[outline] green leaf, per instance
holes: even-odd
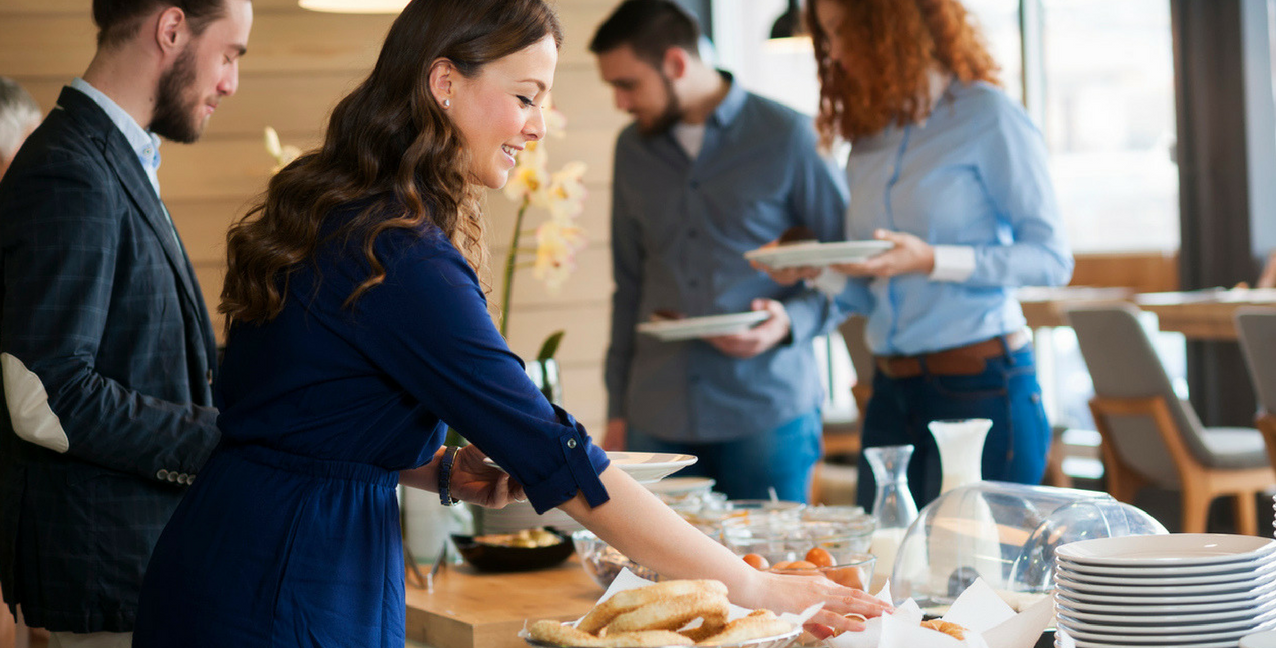
[[[537,360],[543,362],[553,358],[557,351],[562,338],[565,334],[565,330],[558,330],[547,337],[543,343],[537,356]]]

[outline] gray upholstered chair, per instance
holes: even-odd
[[[1130,304],[1071,309],[1066,316],[1076,332],[1081,351],[1094,383],[1095,395],[1090,404],[1102,442],[1101,447],[1110,493],[1120,501],[1131,502],[1140,486],[1149,485],[1179,489],[1182,499],[1182,531],[1204,533],[1209,505],[1216,496],[1234,496],[1238,532],[1251,535],[1257,534],[1255,495],[1276,481],[1276,476],[1268,460],[1261,435],[1252,428],[1204,428],[1190,404],[1178,398],[1146,332],[1138,322],[1138,310]]]
[[[1243,352],[1250,376],[1258,397],[1260,408],[1256,416],[1256,426],[1263,435],[1271,463],[1276,467],[1276,308],[1249,308],[1238,311],[1235,317]]]

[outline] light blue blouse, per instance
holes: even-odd
[[[1026,321],[1012,291],[1021,286],[1053,286],[1067,284],[1074,265],[1048,171],[1046,150],[1041,135],[1022,109],[997,88],[981,82],[969,85],[952,82],[925,123],[893,128],[855,142],[848,160],[847,175],[851,196],[847,225],[847,240],[871,239],[876,228],[912,233],[936,247],[936,267],[932,275],[910,274],[887,278],[849,280],[837,296],[840,307],[868,316],[866,336],[870,348],[877,355],[915,355],[964,345],[1022,329]]]

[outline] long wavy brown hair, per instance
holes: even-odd
[[[471,175],[462,136],[427,87],[432,63],[445,58],[466,78],[475,78],[486,64],[527,47],[550,35],[561,45],[563,32],[556,16],[543,0],[413,0],[392,25],[371,75],[334,108],[322,147],[298,158],[272,178],[263,199],[228,230],[228,269],[218,310],[227,316],[227,332],[238,322],[268,322],[282,311],[290,277],[313,258],[319,246],[329,239],[359,237],[370,274],[346,299],[345,307],[386,278],[385,269],[374,253],[374,242],[379,234],[394,228],[418,230],[428,222],[443,231],[481,277],[485,275],[487,253],[478,201],[483,192]],[[362,206],[352,218],[324,227],[324,221],[357,200]]]
[[[951,74],[965,84],[980,80],[999,85],[997,64],[989,53],[981,33],[959,0],[808,0],[805,17],[812,36],[821,86],[820,110],[816,121],[823,143],[829,144],[839,136],[853,143],[858,138],[878,132],[891,125],[915,124],[929,116],[933,102],[928,74],[933,67]],[[835,2],[845,13],[840,40],[847,63],[845,67],[831,58],[829,36],[816,18],[817,5]]]

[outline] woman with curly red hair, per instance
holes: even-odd
[[[1065,285],[1073,267],[1048,172],[1043,138],[1020,107],[999,90],[996,65],[965,8],[956,0],[811,0],[806,9],[822,86],[817,126],[826,145],[841,137],[851,145],[846,171],[852,198],[846,221],[849,240],[880,239],[895,247],[862,263],[771,272],[778,281],[813,280],[849,311],[867,316],[866,339],[876,358],[873,396],[863,416],[863,447],[914,444],[908,479],[919,506],[938,496],[941,459],[926,424],[941,419],[989,418],[994,422],[983,449],[983,477],[1036,485],[1042,477],[1051,434],[1045,415],[1024,317],[1012,291],[1022,285]],[[868,507],[876,491],[872,473],[861,459],[858,501]]]

